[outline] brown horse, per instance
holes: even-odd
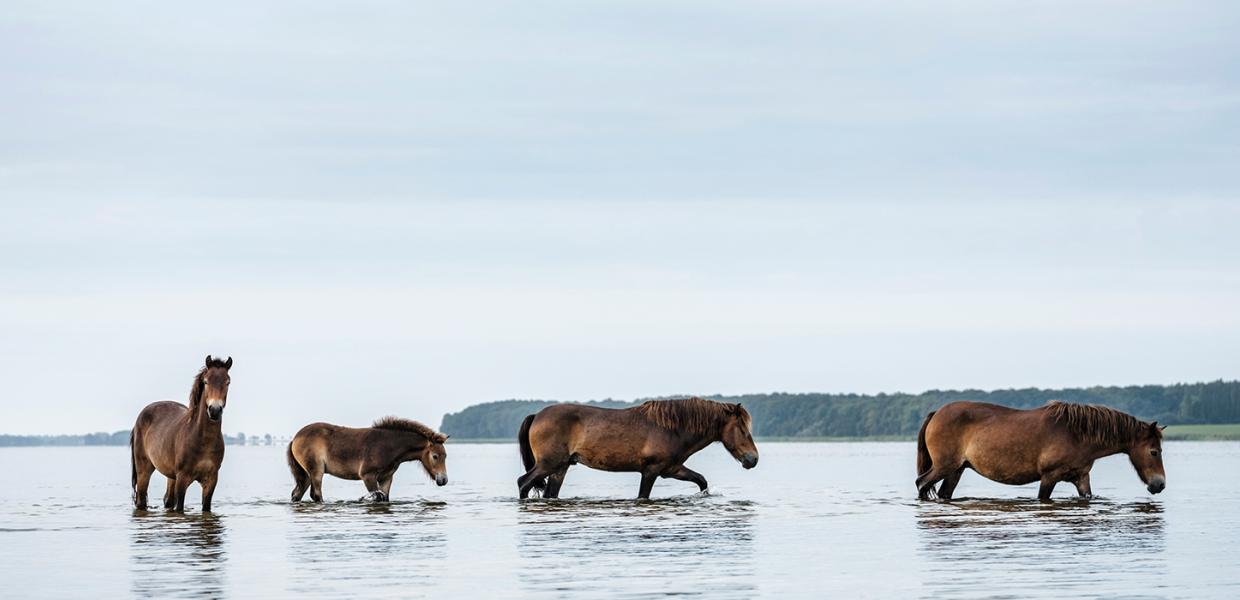
[[[195,377],[187,407],[177,402],[163,401],[150,404],[141,411],[131,432],[131,482],[135,507],[145,510],[150,477],[156,469],[168,479],[163,506],[183,512],[186,491],[191,483],[198,481],[202,489],[202,511],[209,512],[224,454],[224,443],[221,431],[221,421],[226,402],[230,381],[229,370],[233,363],[232,359],[222,360],[207,355],[204,366]]]
[[[704,491],[708,481],[701,475],[683,466],[691,455],[718,440],[748,470],[758,463],[758,452],[751,434],[751,415],[739,404],[728,404],[697,398],[676,400],[653,400],[628,409],[610,409],[574,404],[552,405],[525,419],[520,428],[518,438],[523,462],[527,472],[518,479],[519,498],[527,498],[531,489],[545,490],[544,498],[557,498],[569,466],[579,463],[600,470],[622,472],[640,472],[642,476],[638,498],[648,499],[656,477],[662,477],[694,482]]]
[[[1096,459],[1125,452],[1150,493],[1157,494],[1165,488],[1166,483],[1161,454],[1162,430],[1154,423],[1147,423],[1120,411],[1103,406],[1074,404],[1054,401],[1040,408],[1021,410],[986,403],[954,401],[927,415],[918,436],[917,487],[920,499],[929,499],[936,483],[942,480],[937,496],[949,501],[965,468],[970,468],[992,480],[1011,485],[1020,485],[1040,481],[1039,499],[1048,503],[1057,482],[1073,482],[1081,498],[1092,496],[1089,474]]]
[[[390,416],[375,422],[372,428],[350,428],[324,423],[315,423],[303,427],[289,444],[286,457],[296,484],[291,496],[293,502],[300,501],[308,488],[313,501],[322,503],[322,478],[325,473],[347,480],[362,480],[370,493],[368,498],[375,501],[388,501],[394,473],[402,463],[416,460],[420,461],[426,473],[440,486],[448,484],[444,443],[449,437],[415,421]]]

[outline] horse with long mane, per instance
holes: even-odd
[[[233,363],[232,359],[223,360],[207,355],[204,366],[196,375],[191,389],[188,407],[177,402],[163,401],[150,404],[141,411],[131,432],[131,482],[135,508],[146,509],[150,476],[157,470],[168,479],[163,506],[180,512],[184,510],[185,494],[190,484],[196,481],[202,486],[202,512],[211,512],[211,503],[224,453],[224,444],[221,427],[230,381],[229,371]]]
[[[703,491],[707,489],[707,481],[702,475],[683,466],[689,457],[714,442],[722,442],[729,453],[748,470],[758,463],[758,452],[751,433],[751,417],[743,406],[712,401],[695,397],[675,400],[651,400],[632,408],[612,409],[576,404],[559,404],[550,406],[524,420],[517,435],[526,472],[518,480],[520,498],[527,498],[531,489],[541,490],[545,498],[557,498],[569,466],[578,463],[596,469],[619,472],[640,472],[642,476],[638,497],[648,500],[656,477],[661,477],[693,482]]]
[[[301,500],[308,488],[312,501],[322,502],[322,480],[324,473],[348,480],[362,480],[369,494],[368,498],[375,501],[388,501],[395,471],[405,462],[418,460],[426,472],[440,487],[448,483],[444,443],[449,437],[415,421],[393,417],[386,417],[377,421],[369,428],[349,428],[326,423],[313,423],[302,428],[294,437],[287,448],[287,461],[295,481],[291,497],[294,502]]]
[[[917,487],[920,499],[928,499],[934,492],[934,484],[943,481],[936,494],[941,499],[949,501],[964,470],[969,468],[992,480],[1006,484],[1019,485],[1040,481],[1039,499],[1049,503],[1054,486],[1060,482],[1072,482],[1081,497],[1091,497],[1090,471],[1096,459],[1120,453],[1127,454],[1138,475],[1150,493],[1157,494],[1165,488],[1166,482],[1161,453],[1162,427],[1108,407],[1053,401],[1042,407],[1025,410],[978,402],[952,402],[927,415],[918,434]]]

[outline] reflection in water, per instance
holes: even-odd
[[[647,596],[651,594],[720,597],[746,596],[756,591],[753,524],[755,509],[751,502],[719,500],[709,497],[697,496],[653,501],[613,500],[553,500],[527,501],[519,503],[519,578],[527,594],[572,596],[597,594],[612,597]],[[623,590],[611,587],[621,579],[624,583]]]
[[[1137,597],[1164,595],[1166,573],[1163,506],[1156,502],[1115,503],[1098,499],[1055,502],[1051,504],[1022,500],[969,500],[951,503],[919,503],[917,525],[925,568],[924,579],[928,596],[978,597],[995,595],[1002,590],[1038,590],[1073,595],[1091,595],[1103,590],[1135,590]]]
[[[356,595],[363,584],[367,596],[379,596],[384,589],[398,596],[406,594],[410,588],[430,581],[440,571],[445,556],[446,540],[443,524],[445,504],[441,502],[402,502],[380,503],[340,502],[320,504],[302,502],[290,505],[292,524],[287,542],[289,563],[294,567],[288,590],[295,593],[311,592],[315,595]]]
[[[226,528],[221,517],[210,514],[182,514],[167,512],[135,511],[131,527],[130,562],[132,594],[138,597],[200,597],[217,598],[224,595],[225,583],[224,578],[227,559],[224,547]]]

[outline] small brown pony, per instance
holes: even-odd
[[[287,461],[296,483],[290,498],[299,502],[309,488],[312,501],[322,502],[322,478],[325,473],[347,480],[362,480],[369,493],[368,499],[381,502],[389,499],[393,476],[402,463],[416,460],[420,461],[426,473],[441,487],[448,482],[446,466],[447,453],[443,443],[449,438],[418,422],[394,417],[387,417],[375,422],[371,428],[350,428],[324,423],[316,423],[305,426],[295,435],[287,449]]]
[[[569,466],[579,463],[600,470],[620,472],[640,472],[642,476],[638,497],[648,500],[656,477],[662,477],[694,482],[704,491],[708,483],[702,475],[683,466],[689,457],[717,440],[748,470],[758,463],[758,452],[752,436],[750,414],[739,404],[727,404],[694,397],[676,400],[653,400],[628,409],[611,409],[573,404],[552,405],[525,419],[517,435],[526,472],[518,480],[520,498],[527,498],[531,489],[541,490],[545,498],[557,498]]]
[[[131,432],[131,481],[135,508],[146,509],[150,477],[156,469],[168,479],[163,506],[180,512],[184,510],[185,494],[190,484],[197,481],[202,487],[202,512],[209,512],[224,454],[224,444],[221,425],[230,382],[229,370],[233,363],[232,359],[223,360],[207,355],[204,366],[195,377],[187,407],[177,402],[163,401],[150,404],[141,411]]]
[[[1057,482],[1073,482],[1081,498],[1092,496],[1089,474],[1096,459],[1120,453],[1126,453],[1140,478],[1154,495],[1164,490],[1166,482],[1161,453],[1162,430],[1154,423],[1146,423],[1128,414],[1103,406],[1074,404],[1052,401],[1046,406],[1028,410],[1020,410],[987,403],[953,402],[927,415],[919,431],[916,487],[921,499],[928,499],[934,491],[933,486],[942,479],[936,496],[949,501],[965,468],[970,468],[991,480],[1018,486],[1040,480],[1039,499],[1047,503]]]

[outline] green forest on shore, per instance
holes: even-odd
[[[1110,406],[1149,421],[1171,426],[1167,433],[1168,439],[1240,439],[1240,381],[1217,381],[1205,383],[1053,389],[963,390],[932,390],[917,394],[894,393],[873,395],[809,393],[795,394],[783,393],[703,396],[715,400],[741,403],[751,412],[755,436],[767,439],[813,440],[912,439],[927,413],[951,401],[966,400],[989,402],[1017,408],[1034,408],[1053,400]],[[544,400],[505,400],[475,405],[443,417],[441,430],[459,440],[513,440],[523,418],[557,402]],[[610,399],[586,403],[611,408],[630,407],[647,399],[624,401]]]

